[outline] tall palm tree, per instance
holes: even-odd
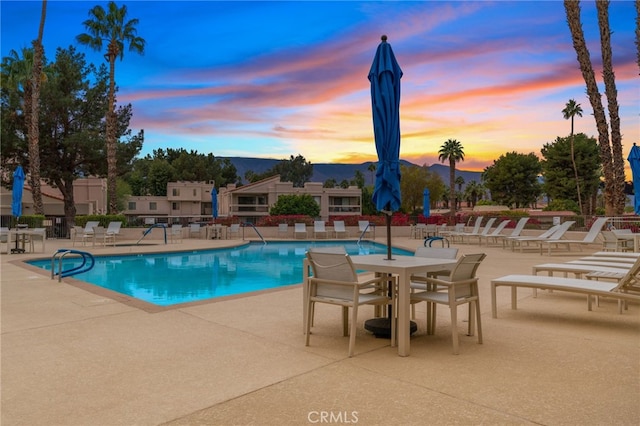
[[[116,135],[115,92],[115,58],[123,59],[124,55],[125,42],[128,43],[129,50],[140,54],[144,53],[145,40],[138,36],[136,27],[139,23],[138,19],[127,20],[127,8],[124,4],[120,9],[114,2],[110,1],[106,10],[101,6],[96,6],[89,11],[90,18],[83,23],[87,31],[77,36],[77,41],[98,51],[102,50],[103,44],[107,44],[105,58],[109,63],[109,77],[110,83],[108,97],[108,109],[106,117],[107,181],[107,192],[109,203],[109,214],[117,213],[116,180],[117,176],[116,148],[117,146]]]
[[[582,215],[583,214],[583,210],[581,198],[580,184],[579,183],[577,167],[575,159],[574,138],[574,118],[577,114],[577,116],[582,117],[583,111],[580,104],[575,101],[574,99],[570,99],[562,111],[564,119],[571,119],[570,147],[572,165],[574,170],[574,174],[576,185],[579,208]]]
[[[442,162],[449,161],[450,193],[449,192],[450,208],[450,213],[451,217],[455,217],[456,204],[455,189],[455,168],[456,162],[463,161],[464,159],[464,150],[460,142],[454,139],[447,139],[441,147],[439,151],[439,160]]]
[[[605,93],[607,100],[610,124],[612,153],[613,157],[613,167],[616,191],[615,207],[618,214],[623,213],[626,200],[624,193],[625,177],[625,164],[622,149],[622,138],[620,127],[619,106],[617,100],[617,91],[613,69],[612,60],[611,33],[608,14],[609,0],[596,1],[601,43],[601,53],[603,68],[602,74],[605,87]]]
[[[37,214],[44,214],[40,181],[39,131],[40,91],[40,86],[42,78],[43,57],[44,55],[42,41],[43,37],[44,25],[46,17],[46,6],[47,0],[42,0],[41,17],[37,39],[33,43],[34,50],[31,80],[31,114],[29,126],[29,164],[30,180],[34,205],[34,212]]]
[[[616,184],[616,176],[611,146],[609,140],[609,134],[608,125],[594,71],[591,63],[589,51],[586,45],[580,17],[580,5],[578,0],[564,0],[564,5],[575,51],[582,75],[586,85],[587,93],[593,112],[598,132],[598,141],[605,182],[604,196],[605,202],[605,214],[612,216],[623,212],[619,210],[618,198],[624,196],[622,192],[623,188],[618,188]]]

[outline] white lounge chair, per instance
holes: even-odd
[[[624,238],[619,238],[615,232],[606,230],[601,230],[600,235],[602,236],[603,242],[602,250],[607,251],[618,252],[633,251],[634,249],[632,240]]]
[[[575,240],[555,238],[555,235],[546,240],[538,241],[537,243],[540,247],[540,253],[542,256],[544,246],[547,246],[547,254],[551,255],[552,246],[558,248],[563,245],[567,247],[567,251],[570,251],[571,245],[572,244],[579,246],[593,244],[607,221],[610,219],[606,217],[598,217],[591,226],[588,232],[582,240]]]
[[[360,236],[371,236],[372,234],[373,225],[368,221],[358,221],[359,235]]]
[[[515,247],[518,246],[520,247],[520,252],[523,252],[524,245],[526,244],[527,246],[531,243],[536,243],[543,241],[555,241],[561,239],[567,231],[576,221],[567,221],[559,225],[555,225],[548,230],[544,232],[540,235],[536,237],[523,237],[509,238],[509,241],[511,241],[512,247],[512,251],[515,251]]]
[[[530,275],[509,275],[491,280],[492,308],[492,317],[497,319],[497,302],[496,291],[499,286],[511,287],[511,306],[512,310],[517,310],[517,288],[520,287],[577,293],[587,295],[588,311],[592,311],[592,301],[591,296],[607,297],[623,301],[633,301],[640,302],[639,284],[640,264],[639,258],[618,282],[599,281],[591,279],[584,279]],[[593,277],[597,278],[599,273],[591,273]],[[620,303],[618,312],[622,313],[622,307]]]
[[[490,218],[486,223],[482,230],[477,233],[463,233],[458,235],[453,239],[460,237],[460,243],[464,243],[466,238],[467,240],[471,244],[471,239],[475,238],[479,238],[483,236],[487,236],[489,233],[493,224],[496,220],[496,218]]]
[[[108,224],[106,231],[107,235],[113,236],[114,241],[115,241],[116,237],[120,235],[120,231],[122,223],[121,221],[113,221]]]
[[[478,244],[481,245],[483,240],[486,240],[488,245],[489,240],[499,236],[502,235],[501,233],[503,230],[511,221],[510,219],[506,219],[501,222],[493,231],[485,235],[482,235],[482,234],[478,236]]]
[[[194,238],[194,235],[197,239],[202,237],[202,231],[201,227],[199,223],[194,223],[189,225],[189,238]]]
[[[520,236],[530,217],[521,217],[514,228],[511,233],[503,235],[497,235],[493,237],[495,242],[502,241],[503,248],[505,248],[507,244],[508,238],[516,238]]]
[[[308,237],[307,233],[306,224],[304,223],[295,223],[294,226],[294,237],[297,238],[302,238],[304,239]]]
[[[41,244],[42,251],[40,252],[45,253],[46,232],[46,228],[34,228],[29,235],[29,241],[31,252],[35,252],[35,243],[39,241]]]
[[[326,229],[325,225],[325,221],[319,220],[321,221],[314,221],[314,228],[313,232],[314,238],[319,238],[319,236],[326,238],[328,237],[328,232]]]
[[[97,226],[93,228],[93,236],[92,234],[93,242],[94,247],[97,242],[105,246],[110,242],[115,246],[115,236],[107,234],[106,229],[102,226]]]
[[[474,226],[472,230],[468,232],[463,230],[464,231],[459,231],[455,230],[448,235],[452,242],[456,241],[457,238],[462,236],[463,235],[477,234],[481,231],[480,230],[481,223],[484,217],[482,216],[478,216],[475,221],[475,222]]]
[[[313,276],[308,278],[307,293],[305,300],[305,310],[307,314],[305,321],[305,328],[306,338],[305,345],[309,346],[311,325],[313,324],[314,307],[315,303],[324,303],[342,306],[343,332],[344,336],[349,335],[349,357],[353,356],[356,336],[358,307],[362,305],[388,305],[395,306],[395,291],[390,298],[385,292],[374,291],[376,289],[386,287],[391,279],[391,286],[396,286],[395,278],[385,277],[379,277],[364,281],[359,280],[358,275],[349,255],[341,253],[332,253],[310,249],[307,253],[307,258],[313,272]],[[395,342],[395,312],[391,316],[391,341]],[[349,308],[351,308],[351,316],[349,319]]]
[[[333,227],[334,233],[336,238],[342,237],[343,238],[348,238],[349,234],[345,226],[345,225],[344,221],[334,221],[333,223]]]

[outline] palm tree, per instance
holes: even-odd
[[[605,87],[605,93],[607,100],[610,123],[611,139],[611,143],[613,158],[613,169],[615,182],[616,206],[616,213],[622,213],[626,202],[626,198],[624,194],[625,176],[625,164],[622,149],[622,138],[620,128],[619,106],[617,100],[617,91],[612,63],[611,34],[608,15],[609,0],[596,1],[601,42],[601,52],[603,68],[602,74]],[[640,24],[640,17],[637,17],[636,23]]]
[[[601,96],[596,80],[588,49],[585,41],[581,23],[579,1],[573,0],[564,0],[564,5],[575,51],[582,75],[586,85],[587,93],[593,112],[598,132],[598,140],[605,184],[604,194],[605,204],[605,214],[614,215],[622,213],[619,208],[619,199],[624,196],[623,187],[617,184],[616,172],[614,168],[614,161],[609,136],[608,124],[602,103]],[[618,148],[616,147],[614,154],[618,155]],[[615,164],[619,165],[619,160],[615,159]],[[605,45],[607,41],[603,40],[601,45]],[[603,26],[600,22],[602,36]],[[620,147],[620,156],[622,151]]]
[[[439,160],[442,162],[449,161],[450,183],[449,199],[450,201],[450,213],[451,217],[455,217],[456,204],[455,187],[455,166],[456,162],[464,160],[464,151],[460,142],[454,139],[448,139],[441,147],[439,151]]]
[[[372,180],[372,186],[375,186],[375,180],[374,182],[375,176],[375,172],[377,168],[375,163],[371,162],[367,168],[367,170],[371,172]]]
[[[31,79],[31,112],[29,132],[29,164],[30,180],[34,205],[34,212],[37,214],[44,214],[40,181],[39,131],[40,85],[42,78],[42,64],[44,55],[42,41],[43,37],[44,25],[46,17],[46,6],[47,0],[42,1],[41,17],[37,39],[33,43],[34,48],[33,63]]]
[[[115,94],[115,60],[119,57],[121,61],[124,56],[125,41],[129,46],[129,50],[140,54],[144,53],[145,40],[138,36],[136,28],[139,22],[138,18],[127,21],[127,8],[124,4],[120,9],[112,0],[108,5],[107,11],[101,6],[96,6],[89,11],[90,18],[83,23],[87,31],[77,36],[77,41],[98,51],[102,49],[103,43],[107,43],[105,58],[109,63],[110,68],[109,75],[110,84],[108,98],[108,109],[106,117],[107,181],[107,192],[109,203],[109,213],[114,215],[117,211],[116,181],[117,175],[116,145],[117,147],[116,134]]]
[[[570,119],[571,121],[570,148],[572,165],[574,170],[574,175],[576,183],[577,194],[579,207],[581,214],[583,214],[583,210],[581,198],[580,185],[579,183],[577,167],[575,159],[574,138],[574,118],[577,114],[577,116],[582,117],[583,111],[580,104],[576,103],[575,99],[570,99],[566,105],[565,109],[562,110],[563,116],[566,119]]]

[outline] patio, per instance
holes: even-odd
[[[417,306],[418,331],[411,339],[411,357],[399,357],[387,340],[373,338],[359,325],[354,358],[347,358],[348,339],[341,335],[339,307],[318,305],[312,345],[305,348],[302,330],[302,286],[148,313],[125,300],[117,301],[66,282],[58,283],[42,273],[18,264],[20,260],[43,255],[1,255],[2,383],[2,425],[194,425],[288,425],[334,423],[425,425],[430,424],[637,424],[640,414],[640,306],[632,305],[620,316],[615,301],[604,300],[589,313],[584,296],[561,293],[519,291],[518,311],[510,311],[510,293],[505,288],[498,292],[499,318],[491,319],[489,279],[511,273],[530,273],[532,265],[550,261],[535,250],[520,252],[461,244],[460,253],[486,252],[487,257],[479,268],[484,345],[460,333],[460,355],[452,355],[448,309],[439,309],[436,334],[425,336],[424,303]],[[186,239],[180,244],[88,248],[93,254],[124,253],[219,247],[237,244],[241,241]],[[591,248],[554,255],[554,262],[567,261],[598,250],[601,243]],[[394,237],[394,245],[414,250],[421,241]],[[68,240],[47,240],[47,254],[70,245]],[[363,321],[372,310],[364,307],[359,316]]]

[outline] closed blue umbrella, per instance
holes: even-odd
[[[636,215],[640,215],[640,148],[634,143],[630,151],[629,155],[627,159],[629,162],[632,173],[634,193],[634,210]]]
[[[392,212],[399,210],[401,204],[399,155],[400,147],[400,121],[399,116],[400,94],[400,80],[403,74],[397,62],[390,45],[386,42],[387,36],[383,35],[372,64],[368,77],[371,87],[372,112],[375,142],[378,159],[373,197],[373,201],[379,211],[384,211],[387,215],[387,258],[391,261],[391,236],[390,225]]]
[[[18,165],[13,175],[14,176],[12,191],[12,215],[16,217],[16,221],[21,216],[22,212],[22,206],[23,188],[25,179],[25,175],[22,167]]]
[[[212,214],[214,221],[218,218],[218,205],[217,192],[215,188],[215,187],[211,189],[212,205]]]
[[[423,192],[423,214],[426,218],[430,216],[430,192],[428,188],[425,188]]]

